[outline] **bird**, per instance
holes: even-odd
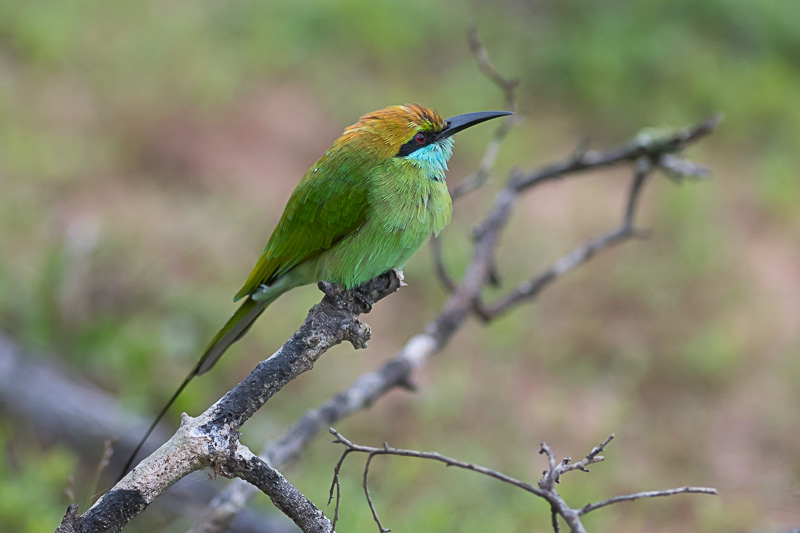
[[[415,103],[390,106],[364,115],[344,132],[302,178],[292,193],[281,216],[264,249],[233,301],[244,301],[211,341],[194,367],[154,420],[123,469],[120,479],[126,474],[147,438],[175,400],[193,378],[209,371],[230,346],[244,335],[264,310],[282,294],[296,287],[322,281],[338,284],[349,290],[392,269],[401,268],[432,235],[437,235],[451,220],[452,204],[445,178],[454,143],[453,134],[488,120],[512,114],[505,111],[472,112],[444,119],[434,109]]]

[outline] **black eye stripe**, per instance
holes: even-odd
[[[415,151],[431,144],[435,141],[436,135],[432,132],[416,132],[411,139],[400,147],[395,157],[401,157],[409,155]],[[417,139],[420,134],[424,137],[420,143]]]

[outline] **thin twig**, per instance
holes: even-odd
[[[337,444],[342,444],[345,448],[334,470],[334,481],[332,485],[338,485],[339,470],[348,453],[353,452],[365,453],[368,455],[363,472],[363,489],[374,520],[382,533],[390,531],[380,521],[376,510],[369,493],[368,482],[369,467],[373,458],[378,455],[389,455],[420,458],[440,462],[446,465],[471,470],[515,486],[550,501],[552,498],[550,494],[534,486],[511,477],[494,470],[485,467],[444,456],[436,452],[427,452],[389,447],[385,442],[381,448],[355,444],[333,428],[329,428],[330,433],[336,437],[333,442]]]
[[[555,488],[564,473],[576,470],[588,472],[587,466],[605,460],[601,454],[614,437],[613,433],[602,443],[594,448],[579,462],[573,464],[568,456],[558,463],[554,453],[546,443],[541,443],[539,453],[547,456],[548,469],[543,472],[543,476],[536,487],[494,470],[478,465],[445,456],[437,452],[426,452],[391,447],[386,443],[380,448],[355,444],[331,427],[329,432],[336,437],[333,442],[344,446],[344,450],[334,470],[334,479],[330,493],[339,483],[340,468],[350,451],[368,454],[363,473],[363,486],[366,498],[374,520],[382,533],[390,531],[384,527],[379,519],[368,489],[368,475],[371,462],[374,457],[380,455],[390,455],[431,460],[480,473],[522,489],[544,499],[551,505],[551,524],[556,533],[560,531],[558,516],[563,517],[573,533],[584,533],[585,529],[580,519],[581,516],[600,508],[620,502],[638,499],[687,493],[717,494],[716,489],[703,487],[686,487],[657,491],[649,491],[613,497],[599,502],[589,504],[579,509],[572,509],[558,493]]]
[[[604,461],[604,456],[600,455],[608,444],[613,440],[614,436],[613,434],[602,443],[594,448],[585,458],[578,462],[572,464],[570,456],[565,458],[557,465],[555,461],[555,456],[546,443],[541,443],[540,453],[547,454],[550,468],[543,472],[543,477],[539,483],[540,488],[547,489],[552,489],[556,483],[560,483],[560,479],[562,475],[570,471],[579,470],[585,472],[589,472],[588,465]]]
[[[511,129],[519,123],[521,119],[517,114],[517,108],[516,89],[520,80],[507,78],[500,74],[491,61],[488,53],[476,28],[472,27],[468,33],[468,41],[479,68],[503,93],[506,109],[516,114],[501,122],[487,145],[480,163],[476,171],[467,177],[451,190],[451,197],[455,200],[468,193],[481,187],[488,179],[497,157],[501,144]]]
[[[513,307],[527,300],[532,300],[546,287],[562,275],[590,259],[597,253],[627,240],[644,234],[644,232],[636,230],[634,226],[634,218],[643,187],[647,177],[653,166],[650,160],[645,157],[639,157],[635,163],[634,175],[628,195],[625,211],[621,225],[613,230],[589,241],[576,248],[572,252],[556,261],[553,265],[533,278],[518,285],[516,289],[501,297],[491,304],[484,304],[478,299],[475,306],[475,312],[482,320],[487,321],[507,312]],[[512,177],[510,187],[516,187]]]
[[[512,485],[542,497],[546,497],[545,492],[534,486],[494,470],[478,465],[458,460],[442,455],[437,452],[428,452],[390,447],[386,444],[382,447],[372,447],[355,444],[332,427],[329,432],[336,437],[332,443],[345,445],[345,452],[358,452],[370,455],[391,455],[407,457],[412,457],[436,461],[448,465],[477,472]]]
[[[334,475],[329,493],[328,506],[334,498],[334,488],[335,490],[335,497],[336,501],[335,505],[334,518],[332,522],[334,530],[339,517],[339,508],[341,495],[340,492],[341,486],[340,488],[339,474],[341,467],[349,451],[348,449],[341,456],[334,469]]]
[[[716,114],[700,123],[662,136],[656,141],[649,137],[644,138],[640,135],[617,147],[599,151],[592,150],[577,153],[565,160],[542,167],[531,172],[520,176],[513,185],[517,190],[522,191],[550,180],[560,179],[567,174],[573,174],[614,165],[622,162],[633,161],[644,155],[657,162],[665,154],[671,154],[683,149],[689,144],[713,132],[724,116]]]
[[[519,123],[521,119],[515,114],[500,123],[491,139],[487,144],[482,158],[476,171],[465,178],[449,192],[454,202],[466,194],[479,188],[488,181],[492,169],[495,163],[503,141],[511,129]],[[500,74],[491,62],[487,51],[476,28],[472,27],[468,33],[468,41],[479,68],[489,79],[493,83],[503,91],[506,109],[517,113],[516,89],[520,80],[507,78]],[[442,257],[441,243],[437,235],[431,241],[431,249],[435,272],[447,291],[452,293],[455,289],[456,283],[447,273]]]
[[[483,43],[476,26],[472,26],[468,31],[468,43],[471,50],[476,58],[479,69],[497,86],[503,90],[506,104],[511,111],[516,111],[516,107],[515,90],[518,85],[519,80],[504,77],[494,66],[489,57],[488,51],[483,44]]]
[[[585,515],[595,510],[620,502],[638,500],[636,499],[659,497],[690,493],[714,495],[718,495],[718,491],[714,488],[685,486],[680,488],[652,491],[646,491],[633,494],[617,496],[599,502],[588,504],[579,510],[580,515]]]
[[[370,453],[367,458],[364,469],[362,484],[366,499],[374,520],[379,528],[380,533],[386,533],[390,531],[382,525],[370,495],[368,483],[369,468],[372,460],[376,454],[374,453]]]
[[[539,485],[543,490],[548,490],[552,488],[553,484],[558,482],[557,478],[554,474],[556,469],[556,460],[555,455],[546,443],[542,442],[540,445],[540,449],[539,454],[543,454],[547,456],[549,468],[543,472],[543,478],[540,480]]]
[[[630,191],[623,221],[623,227],[632,230],[634,226],[634,217],[642,188],[649,173],[652,168],[652,163],[648,158],[641,157],[635,161],[634,175]]]
[[[551,521],[553,529],[555,533],[560,533],[560,528],[558,520],[558,511],[556,507],[555,506],[551,506]]]

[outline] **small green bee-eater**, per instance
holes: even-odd
[[[417,103],[388,107],[362,116],[357,123],[346,128],[343,133],[303,177],[293,192],[278,223],[245,283],[233,300],[245,300],[208,345],[197,364],[155,420],[123,470],[123,476],[149,434],[176,398],[194,376],[207,372],[230,346],[244,335],[265,308],[290,289],[323,280],[339,284],[350,290],[391,269],[402,267],[431,235],[437,234],[450,222],[452,207],[444,176],[453,146],[453,134],[487,120],[512,114],[508,112],[480,112],[458,115],[445,120],[435,111]]]

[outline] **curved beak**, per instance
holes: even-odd
[[[444,139],[454,134],[470,127],[491,119],[503,116],[512,115],[513,113],[505,111],[488,111],[484,112],[477,112],[458,115],[446,119],[447,127],[438,134],[436,138],[437,141]]]

